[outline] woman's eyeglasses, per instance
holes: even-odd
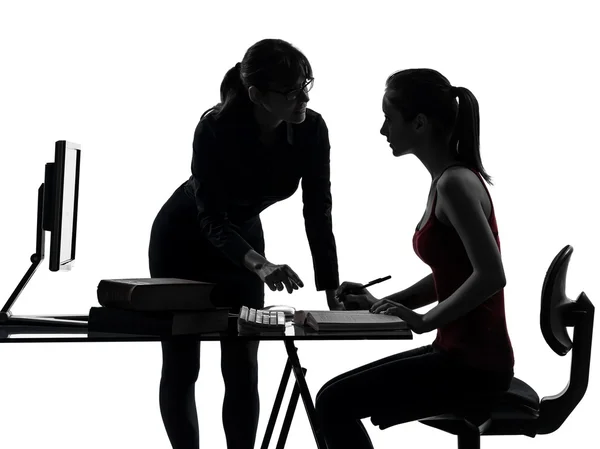
[[[270,90],[270,91],[281,94],[285,96],[287,100],[292,101],[296,99],[300,94],[303,91],[307,93],[311,90],[314,84],[314,78],[309,78],[302,87],[290,90],[285,92],[274,90]]]

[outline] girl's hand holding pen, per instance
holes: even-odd
[[[389,275],[384,277],[376,279],[364,285],[351,282],[343,282],[336,291],[335,297],[344,305],[346,310],[367,310],[371,308],[374,303],[378,301],[366,288],[392,278]]]
[[[362,284],[351,282],[343,282],[336,291],[335,296],[345,306],[346,310],[368,310],[378,301],[366,288],[362,288]]]

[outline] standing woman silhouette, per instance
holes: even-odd
[[[428,171],[432,180],[426,209],[413,234],[413,247],[417,256],[431,268],[431,274],[405,289],[379,300],[365,289],[357,295],[349,294],[349,288],[357,287],[355,282],[344,282],[337,292],[346,306],[399,316],[415,332],[419,334],[437,330],[436,338],[431,344],[399,353],[352,370],[328,381],[316,396],[316,409],[321,419],[323,433],[329,449],[372,449],[373,445],[361,420],[376,415],[393,417],[393,423],[407,422],[453,411],[463,403],[508,390],[513,378],[514,354],[506,323],[504,301],[505,276],[501,256],[498,229],[492,201],[484,181],[490,182],[491,178],[483,169],[479,149],[479,107],[475,96],[466,87],[453,87],[443,75],[432,69],[407,69],[388,77],[382,103],[385,120],[380,132],[386,137],[396,158],[410,153],[417,157]],[[414,310],[437,302],[427,313],[420,314]],[[390,305],[385,299],[396,302],[398,306]]]
[[[266,259],[264,238],[259,214],[272,204],[290,197],[296,192],[301,181],[305,227],[313,261],[316,289],[325,292],[330,310],[340,307],[334,296],[339,283],[336,245],[332,230],[330,176],[330,147],[327,127],[321,115],[306,107],[313,82],[312,66],[302,52],[281,39],[264,39],[249,48],[241,61],[228,71],[220,87],[221,102],[203,114],[195,130],[190,178],[178,187],[159,212],[152,226],[149,248],[149,262],[151,277],[172,277],[216,283],[211,298],[215,305],[238,309],[243,305],[255,308],[264,308],[264,284],[274,291],[286,289],[290,293],[303,286],[302,279],[287,265],[274,263]],[[199,431],[195,399],[195,383],[199,375],[200,345],[198,341],[182,338],[162,342],[163,362],[159,399],[162,418],[173,449],[199,449]],[[225,387],[222,417],[228,449],[252,449],[255,443],[259,412],[257,356],[258,341],[221,342],[221,369]]]

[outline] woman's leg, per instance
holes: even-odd
[[[377,361],[336,377],[323,386],[317,395],[316,407],[329,449],[338,449],[351,447],[357,449],[372,449],[372,444],[367,432],[360,420],[376,414],[389,412],[397,416],[399,422],[407,422],[445,412],[464,399],[464,394],[470,390],[470,371],[451,361],[446,355],[436,352],[429,345],[415,350],[408,351]]]
[[[225,387],[225,393],[222,411],[223,424],[227,442],[227,449],[253,449],[255,444],[260,408],[258,385],[258,366],[257,357],[259,341],[239,341],[221,341],[221,369]],[[235,283],[228,284],[224,289],[222,285],[215,289],[216,295],[226,297],[229,304],[235,304],[233,312],[237,313],[242,304],[255,308],[264,308],[264,285],[259,278],[250,274],[239,277]]]
[[[218,307],[229,306],[236,312],[242,304],[256,308],[264,307],[264,285],[257,276],[244,269],[234,266],[210,251],[210,245],[197,241],[197,226],[175,218],[178,201],[183,201],[175,194],[161,210],[152,228],[149,251],[151,277],[176,277],[216,283],[211,295],[211,301]],[[223,406],[223,423],[229,449],[253,448],[257,430],[259,411],[257,354],[258,342],[240,342],[221,342],[222,354],[221,366],[225,385],[225,396]],[[173,448],[198,448],[199,443],[197,417],[194,395],[194,386],[199,370],[199,343],[193,349],[191,344],[179,340],[176,344],[172,341],[163,346],[163,376],[161,380],[161,411]],[[257,252],[264,255],[264,243],[261,223],[258,218],[244,225],[244,236]],[[178,365],[182,371],[179,375],[174,370],[166,369]],[[173,226],[176,221],[181,224]]]
[[[225,394],[223,403],[222,414],[223,425],[226,437],[228,449],[253,449],[255,444],[260,408],[258,385],[258,371],[257,356],[259,341],[233,342],[221,341],[221,368],[225,386]]]
[[[161,414],[165,428],[173,449],[199,449],[199,432],[195,396],[195,383],[198,377],[200,365],[200,343],[196,340],[180,337],[161,342],[163,363],[159,391],[159,401]],[[178,191],[176,192],[163,207],[154,221],[151,232],[149,247],[149,265],[151,277],[168,277],[189,279],[195,268],[193,257],[185,249],[185,235],[190,235],[183,220],[175,219],[180,202]],[[189,240],[187,246],[191,246]]]
[[[195,398],[195,383],[198,377],[200,365],[200,341],[182,338],[181,340],[175,339],[161,342],[163,355],[163,361],[162,374],[160,382],[159,399],[161,413],[165,428],[173,449],[199,449],[199,434],[198,421]]]

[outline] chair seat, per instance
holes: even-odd
[[[539,412],[540,400],[538,395],[533,388],[523,381],[515,377],[513,377],[510,387],[506,392],[502,394],[498,402],[500,404],[509,404],[518,408],[526,408],[532,411]]]
[[[418,420],[422,423],[454,434],[462,427],[458,422],[467,421],[473,425],[478,427],[490,419],[534,419],[538,417],[540,403],[538,394],[526,383],[515,377],[512,381],[509,389],[498,396],[471,403],[467,402],[458,410],[445,414]],[[371,422],[382,430],[401,423],[400,418],[392,413],[387,413],[380,415],[371,416]],[[480,427],[480,431],[485,430]]]

